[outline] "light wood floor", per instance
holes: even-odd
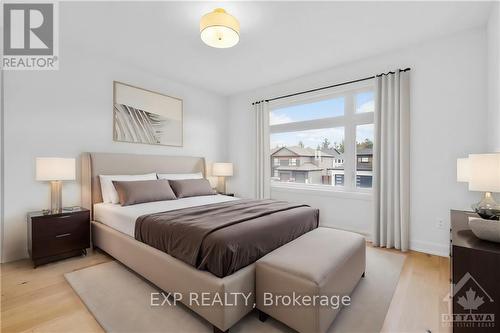
[[[33,269],[29,260],[23,260],[1,265],[1,333],[11,332],[104,332],[63,277],[64,273],[113,260],[103,253],[90,253],[87,257],[74,258],[46,265]],[[401,276],[386,317],[382,332],[450,332],[451,330],[441,327],[439,314],[447,312],[447,304],[442,300],[449,291],[449,259],[415,252],[409,252],[405,261]],[[380,251],[392,251],[381,248]]]

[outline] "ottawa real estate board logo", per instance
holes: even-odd
[[[9,70],[58,70],[58,55],[58,8],[57,3],[30,3],[15,2],[11,3],[3,3],[3,20],[4,24],[3,39],[3,46],[2,69]]]
[[[490,295],[468,271],[453,287],[453,293],[446,296],[443,300],[448,302],[448,312],[441,314],[442,321],[442,325],[450,327],[452,324],[454,328],[468,328],[472,333],[474,329],[491,329],[492,332],[498,332],[498,328],[495,325],[495,315],[494,310],[495,306],[495,301]]]

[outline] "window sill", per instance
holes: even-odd
[[[373,196],[371,190],[366,190],[350,191],[329,186],[317,185],[289,184],[291,183],[281,184],[271,183],[271,191],[286,192],[301,193],[311,195],[324,196],[337,197],[347,199],[353,199],[358,200],[371,201]]]

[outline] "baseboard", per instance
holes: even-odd
[[[410,243],[410,250],[445,257],[449,257],[449,246],[431,242],[430,242],[415,240],[411,240]]]
[[[415,240],[410,240],[409,248],[414,251],[444,257],[449,257],[449,248],[448,246],[432,242],[423,241]],[[371,234],[364,230],[356,230],[352,228],[345,228],[340,226],[332,225],[326,225],[320,224],[321,227],[327,227],[347,231],[354,232],[365,236],[366,240],[372,242]]]

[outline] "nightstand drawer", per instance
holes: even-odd
[[[51,239],[64,234],[78,234],[86,231],[90,228],[89,214],[85,212],[78,214],[71,214],[55,216],[39,217],[33,220],[32,226],[33,238],[34,241],[40,239]]]
[[[32,240],[32,247],[33,259],[36,259],[54,255],[78,249],[84,249],[90,247],[90,235],[88,231],[79,231],[75,233],[69,232],[60,233],[51,237],[43,238],[36,238]]]

